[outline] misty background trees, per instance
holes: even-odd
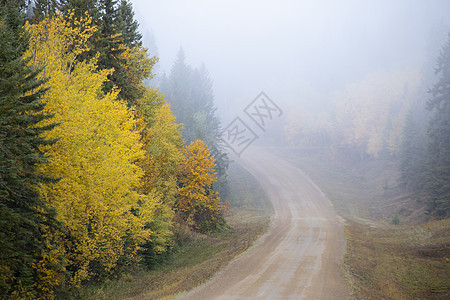
[[[429,212],[435,214],[440,217],[447,217],[450,210],[450,31],[447,40],[444,45],[438,58],[435,70],[438,76],[438,80],[429,91],[431,97],[427,104],[427,108],[432,113],[428,127],[428,139],[426,170],[426,180],[425,187],[426,201]]]
[[[180,48],[175,61],[168,76],[162,76],[160,85],[161,90],[166,97],[178,121],[183,124],[182,135],[186,142],[188,144],[198,139],[205,141],[211,150],[212,155],[214,155],[216,164],[217,180],[215,184],[215,188],[224,199],[228,196],[227,177],[226,173],[228,166],[228,159],[227,155],[222,148],[221,139],[221,125],[216,112],[216,108],[214,102],[214,96],[212,86],[212,81],[204,64],[197,68],[193,68],[186,63],[186,57],[183,48]]]
[[[412,198],[426,205],[426,213],[433,217],[440,218],[448,217],[450,201],[449,182],[450,158],[449,145],[450,131],[449,93],[450,79],[449,65],[450,59],[449,41],[446,40],[435,63],[430,58],[421,69],[409,69],[390,73],[382,72],[375,73],[362,80],[358,81],[331,95],[334,105],[328,112],[311,113],[306,107],[297,107],[297,111],[289,111],[284,129],[287,141],[292,145],[302,148],[320,149],[327,148],[332,157],[359,160],[370,159],[375,160],[379,158],[386,159],[398,165],[399,173],[399,181],[410,194]],[[435,65],[435,74],[429,71]]]

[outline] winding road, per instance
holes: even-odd
[[[316,185],[299,169],[280,157],[261,149],[248,148],[239,162],[253,175],[257,178],[264,187],[274,206],[274,213],[269,230],[248,253],[234,260],[219,272],[208,282],[190,291],[181,299],[348,299],[346,284],[340,274],[340,267],[345,249],[345,241],[342,223],[336,215],[329,201]]]

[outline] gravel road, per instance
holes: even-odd
[[[345,249],[345,240],[343,232],[343,224],[336,215],[329,201],[315,184],[299,169],[280,157],[259,148],[252,148],[245,151],[242,158],[238,160],[248,171],[258,179],[267,192],[274,207],[274,213],[269,230],[248,253],[234,260],[214,276],[209,282],[196,288],[184,295],[183,299],[348,299],[348,293],[345,282],[340,274],[340,267]]]

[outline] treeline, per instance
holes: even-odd
[[[412,110],[404,128],[400,161],[401,180],[417,197],[427,205],[427,213],[438,218],[448,218],[450,213],[450,31],[447,40],[443,46],[437,59],[435,67],[436,82],[428,90],[429,98],[426,102],[427,118],[423,117],[424,113],[420,109]]]
[[[116,276],[126,269],[141,267],[152,267],[192,230],[207,232],[225,226],[220,198],[213,186],[217,181],[216,161],[212,151],[217,151],[214,138],[201,135],[184,140],[182,130],[163,94],[157,89],[144,86],[142,81],[152,77],[152,68],[157,60],[143,48],[131,4],[125,0],[95,0],[34,1],[34,7],[25,1],[1,0],[0,5],[0,223],[0,296],[10,298],[53,298],[60,293],[75,291],[83,284]],[[198,113],[213,116],[213,106],[208,111]]]
[[[399,166],[401,182],[418,201],[426,204],[428,214],[433,217],[444,218],[449,216],[450,204],[450,39],[443,47],[437,60],[434,76],[429,70],[432,66],[425,66],[424,70],[412,69],[390,73],[386,72],[374,73],[361,80],[330,96],[334,103],[334,108],[327,113],[313,114],[303,107],[297,107],[289,111],[285,131],[287,140],[296,146],[307,147],[328,148],[332,156],[360,160],[383,157],[395,161]]]

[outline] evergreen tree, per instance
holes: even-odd
[[[400,181],[407,189],[413,192],[419,192],[422,190],[425,176],[426,166],[426,141],[427,139],[423,124],[417,120],[417,115],[411,111],[407,117],[405,125],[402,135],[402,140],[400,148],[400,160],[399,164],[400,170]]]
[[[177,119],[177,122],[183,123],[183,127],[182,134],[187,144],[198,139],[205,141],[214,156],[215,160],[217,175],[217,180],[214,184],[214,189],[223,197],[227,197],[227,177],[226,173],[228,166],[228,156],[221,150],[220,135],[221,131],[220,122],[216,115],[216,109],[214,103],[214,96],[212,86],[212,81],[204,64],[199,68],[193,69],[185,62],[186,58],[183,49],[180,48],[175,62],[168,77],[163,77],[161,83],[161,89],[166,96]]]
[[[159,53],[157,45],[153,33],[147,30],[147,31],[143,38],[144,47],[147,49],[150,56],[159,57]],[[150,79],[151,78],[143,80],[143,84],[148,87],[160,87],[161,79],[162,78],[160,74],[160,66],[159,62],[156,62],[152,69],[154,74],[154,76]]]
[[[114,69],[114,72],[108,77],[109,81],[104,84],[103,91],[106,93],[111,91],[114,85],[121,89],[120,96],[121,99],[126,99],[124,95],[126,88],[126,80],[124,77],[124,70],[126,61],[122,54],[126,51],[117,22],[116,24],[117,18],[116,0],[98,0],[98,6],[101,22],[100,33],[100,37],[94,40],[95,50],[100,55],[98,59],[98,69]]]
[[[60,8],[61,3],[57,0],[34,0],[34,5],[33,10],[35,23],[43,19],[47,16],[51,16],[57,12]]]
[[[18,297],[36,297],[43,294],[39,290],[39,285],[34,285],[39,275],[38,265],[43,261],[49,246],[48,242],[45,238],[45,233],[57,230],[59,226],[54,212],[41,197],[37,189],[40,183],[48,181],[54,181],[54,179],[40,175],[37,171],[37,166],[47,162],[47,157],[39,148],[43,145],[50,145],[56,141],[42,138],[43,133],[54,128],[55,124],[42,127],[38,125],[43,120],[51,118],[50,114],[42,113],[45,105],[40,98],[46,91],[40,87],[44,82],[36,78],[40,71],[28,66],[28,61],[23,59],[23,55],[28,47],[29,37],[23,28],[25,18],[24,13],[24,1],[1,1],[0,6],[0,245],[0,294]]]
[[[114,71],[108,78],[103,87],[103,92],[108,93],[116,86],[120,90],[119,99],[127,101],[130,107],[136,105],[141,89],[130,81],[128,77],[128,58],[127,50],[137,46],[141,46],[141,41],[142,37],[138,30],[139,23],[134,18],[134,14],[131,3],[126,0],[121,0],[120,3],[116,0],[63,0],[66,2],[62,6],[64,11],[74,10],[76,19],[84,17],[86,13],[95,20],[98,31],[91,36],[89,48],[92,49],[82,55],[81,60],[88,60],[92,58],[96,55],[99,55],[97,62],[99,70],[108,69],[113,69]]]
[[[123,43],[130,48],[134,46],[142,46],[142,36],[138,30],[139,24],[134,18],[134,13],[132,5],[129,1],[125,0],[121,0],[119,5],[117,9],[117,25],[122,37]]]
[[[193,102],[191,96],[191,79],[192,69],[185,62],[186,59],[184,51],[181,47],[180,49],[175,62],[168,77],[162,80],[167,80],[167,82],[162,82],[161,87],[163,92],[167,99],[167,101],[171,106],[173,112],[177,119],[177,122],[184,124],[182,134],[187,143],[195,140],[193,132],[194,130],[194,115]]]
[[[192,77],[192,87],[191,96],[193,100],[194,112],[195,139],[201,139],[205,141],[211,150],[211,152],[214,156],[216,165],[217,179],[214,185],[214,189],[219,193],[221,197],[227,197],[228,193],[227,178],[228,160],[226,153],[222,151],[221,136],[221,128],[220,121],[216,115],[216,108],[214,104],[214,97],[212,85],[212,81],[204,64],[202,64],[200,68],[194,70]]]
[[[64,12],[64,13],[68,13],[69,11],[73,11],[75,18],[79,20],[84,17],[86,13],[95,20],[99,21],[98,8],[98,0],[60,0],[60,10]],[[98,21],[96,25],[101,25]]]
[[[429,124],[428,131],[429,142],[428,147],[428,178],[426,183],[425,190],[427,197],[428,212],[442,218],[447,217],[450,210],[450,32],[447,41],[441,51],[440,55],[437,60],[437,66],[435,71],[439,78],[436,84],[429,91],[432,97],[427,103],[427,107],[432,114]]]

